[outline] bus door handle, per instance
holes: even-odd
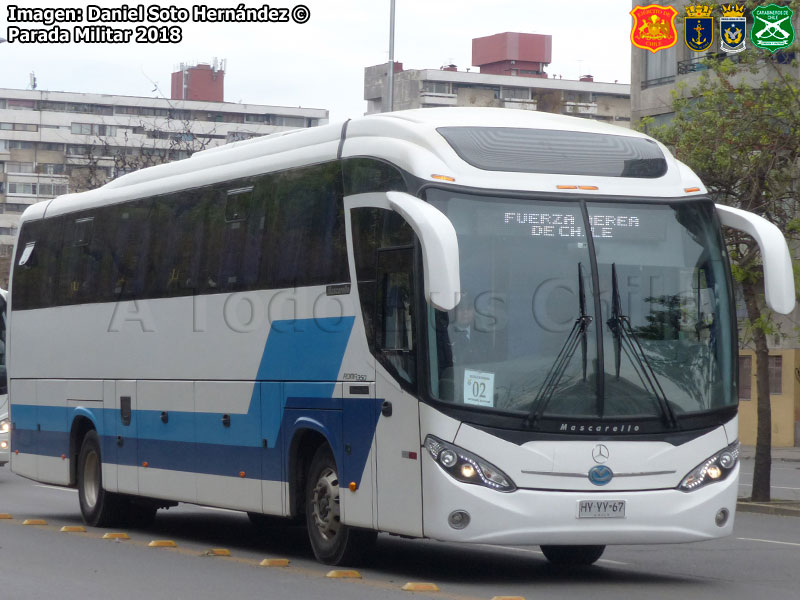
[[[392,403],[389,401],[384,401],[381,406],[381,414],[386,417],[391,417],[392,415]]]
[[[229,414],[224,414],[222,417],[222,425],[225,427],[229,427],[231,422]]]
[[[130,426],[131,422],[131,396],[120,396],[120,411],[122,424],[125,426]]]

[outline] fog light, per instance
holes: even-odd
[[[448,523],[453,529],[460,530],[465,528],[469,525],[470,521],[470,516],[468,512],[463,510],[457,510],[450,513],[448,517]]]
[[[719,510],[715,517],[715,522],[718,527],[724,527],[728,520],[730,514],[728,510],[724,508]]]
[[[8,447],[8,442],[4,441],[2,442],[0,442],[0,449],[7,449]]]
[[[467,463],[462,466],[461,471],[462,476],[466,478],[473,478],[475,475],[475,469],[472,465]]]
[[[715,465],[713,465],[707,468],[707,475],[711,478],[709,479],[715,480],[720,478],[722,474],[721,468]]]

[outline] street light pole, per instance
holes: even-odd
[[[394,39],[395,17],[395,0],[390,0],[390,23],[389,46],[389,59],[387,83],[388,87],[388,109],[391,113],[393,109],[394,84],[393,86],[394,72]]]

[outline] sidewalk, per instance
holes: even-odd
[[[756,503],[740,498],[737,503],[737,509],[742,512],[746,512],[775,515],[800,517],[800,501],[791,500],[775,499],[768,503]],[[773,465],[780,463],[800,463],[800,447],[791,447],[789,448],[773,448],[771,453]],[[755,447],[742,445],[740,449],[740,461],[753,461],[755,456]]]

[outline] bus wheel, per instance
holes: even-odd
[[[589,566],[596,562],[602,555],[605,549],[605,545],[542,545],[540,547],[544,555],[551,563],[561,566]]]
[[[333,565],[357,562],[363,554],[372,544],[377,536],[376,532],[357,529],[340,522],[340,510],[339,479],[335,460],[328,446],[323,445],[316,452],[310,466],[306,483],[305,506],[307,529],[312,548],[316,557],[320,562]]]
[[[99,437],[95,431],[91,430],[85,436],[79,453],[77,469],[77,478],[80,508],[84,521],[90,526],[101,526],[110,525],[118,519],[119,513],[119,501],[117,495],[105,491],[102,486],[102,467]]]

